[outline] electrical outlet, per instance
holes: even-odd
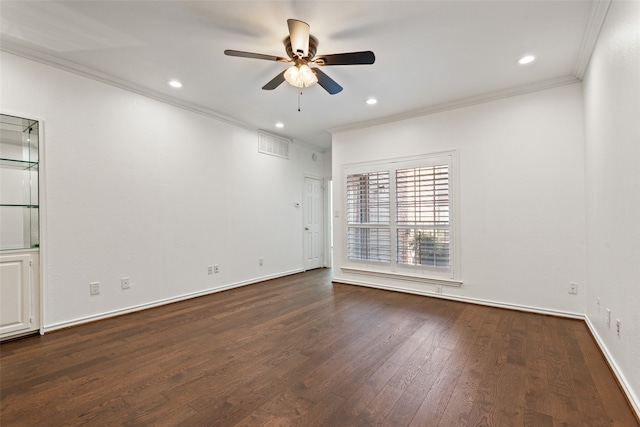
[[[213,268],[213,272],[216,274],[220,273],[219,272],[219,267],[218,265],[214,265]]]
[[[125,278],[121,278],[121,285],[122,289],[126,289],[130,288],[130,278],[128,277],[123,277]]]
[[[622,320],[618,319],[616,321],[616,331],[619,338],[621,334],[621,321]]]
[[[100,283],[98,282],[92,282],[94,283],[90,283],[90,295],[98,295],[99,293],[99,287]]]
[[[213,266],[208,266],[208,275],[212,275],[213,273]]]
[[[443,290],[442,285],[436,285],[435,288],[436,293],[438,294],[442,294]]]
[[[596,300],[596,304],[597,312],[600,313],[601,309],[600,303],[600,299],[599,296]]]
[[[578,293],[578,285],[575,283],[571,283],[570,281],[568,290],[569,294],[570,294],[574,295]]]
[[[611,327],[611,310],[607,308],[606,311],[606,323],[609,328]]]
[[[263,266],[264,261],[263,258],[259,258],[259,266]]]

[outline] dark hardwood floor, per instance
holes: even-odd
[[[637,421],[583,321],[564,319],[347,285],[331,283],[329,270],[316,270],[98,322],[0,345],[1,426],[121,425],[250,426],[374,426],[638,426]]]

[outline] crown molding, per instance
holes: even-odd
[[[40,52],[8,40],[1,40],[0,46],[0,50],[31,60],[91,79],[150,98],[163,102],[167,104],[200,114],[252,131],[258,131],[256,127],[236,118],[219,113],[215,111],[199,105],[183,101],[167,95],[144,87],[125,80],[70,61],[65,60],[46,53]]]
[[[326,153],[327,149],[310,143],[296,138],[293,138],[293,144],[301,146],[313,151],[320,153]]]
[[[590,17],[585,32],[580,49],[578,59],[574,73],[579,80],[582,80],[587,69],[602,27],[604,23],[608,10],[612,0],[596,0],[593,3]]]
[[[476,96],[465,98],[450,102],[413,110],[402,113],[373,120],[360,122],[328,129],[328,131],[332,134],[375,126],[434,114],[498,100],[506,98],[562,86],[574,84],[581,81],[574,76],[563,76],[565,77],[556,78],[504,90],[492,92]]]
[[[133,83],[123,79],[45,53],[34,50],[17,43],[7,40],[1,40],[0,50],[31,60],[82,76],[91,79],[159,101],[170,105],[203,115],[248,130],[257,132],[259,128],[246,122],[193,103],[187,102]],[[305,146],[312,150],[324,153],[325,149],[319,146],[297,139],[286,137],[296,144]]]

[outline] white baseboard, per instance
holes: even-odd
[[[430,291],[421,291],[397,286],[383,285],[361,281],[356,281],[341,279],[333,279],[333,282],[381,289],[438,298],[467,303],[515,310],[575,319],[584,319],[584,315],[579,313],[555,310],[532,306],[527,306],[496,301],[473,298],[450,295],[440,294]]]
[[[80,325],[83,324],[139,311],[172,303],[207,295],[227,290],[257,283],[286,276],[303,272],[305,270],[299,269],[261,277],[225,285],[218,287],[165,299],[115,310],[62,322],[44,326],[40,330],[41,334]]]
[[[635,413],[637,419],[640,420],[640,399],[633,391],[630,387],[623,373],[619,368],[597,331],[587,315],[585,317],[585,321],[598,346],[606,359],[608,364],[615,376],[618,382],[622,388],[631,406]]]

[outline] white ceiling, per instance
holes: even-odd
[[[250,127],[262,129],[326,149],[332,144],[329,129],[411,115],[449,105],[574,81],[581,78],[598,30],[597,2],[585,0],[557,1],[500,0],[444,1],[5,1],[0,2],[2,49],[78,72],[161,99]],[[282,41],[288,35],[287,18],[307,21],[319,43],[318,54],[371,50],[377,55],[374,65],[327,66],[322,69],[345,89],[332,97],[318,85],[305,89],[301,99],[302,112],[297,111],[297,90],[285,83],[271,92],[260,88],[288,65],[223,55],[225,48],[287,57]],[[521,67],[515,61],[524,54],[536,54],[537,62]],[[170,88],[166,81],[175,78],[183,81],[183,89]],[[369,96],[379,99],[374,107],[364,104]],[[276,130],[274,123],[282,122],[286,127]]]

